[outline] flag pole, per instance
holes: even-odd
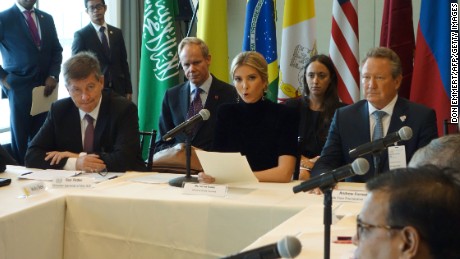
[[[195,8],[193,8],[193,2],[194,1],[190,0],[190,3],[192,7],[193,11],[192,18],[190,22],[189,27],[187,32],[186,37],[189,37],[190,36],[193,25],[195,23],[196,17],[198,11],[199,5],[199,0],[197,0],[197,4]]]

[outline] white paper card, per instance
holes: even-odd
[[[25,185],[23,188],[24,195],[27,197],[33,195],[43,192],[47,189],[46,188],[43,182],[39,181],[41,182],[35,182]]]
[[[406,168],[407,164],[406,162],[406,158],[405,145],[399,145],[397,146],[392,146],[388,147],[389,167],[390,170],[400,168]]]
[[[185,194],[198,195],[205,195],[212,196],[225,197],[227,194],[228,187],[224,185],[205,184],[193,183],[185,183],[183,187],[183,193]]]
[[[40,86],[33,88],[32,95],[32,104],[30,112],[31,117],[41,113],[49,111],[53,102],[57,100],[58,94],[58,84],[55,89],[53,91],[50,96],[45,97],[44,94],[45,86]]]
[[[247,160],[245,156],[243,156],[239,153],[230,153],[208,152],[200,150],[196,150],[196,153],[204,170],[205,173],[212,176],[216,179],[215,184],[240,183],[257,183],[258,181],[251,169]]]
[[[69,178],[54,178],[51,187],[54,188],[61,188],[65,189],[69,188],[74,189],[82,189],[93,188],[95,185],[95,181],[93,178],[85,177],[73,177]]]
[[[351,202],[362,203],[367,195],[367,191],[363,190],[349,190],[337,189],[332,191],[332,198],[334,202]]]

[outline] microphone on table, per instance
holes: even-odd
[[[383,150],[396,142],[403,140],[408,140],[412,138],[413,133],[411,128],[407,126],[403,126],[399,131],[388,134],[383,138],[378,139],[359,146],[356,148],[349,151],[349,155],[353,158],[358,157],[370,153],[374,153]]]
[[[177,126],[165,134],[162,139],[165,141],[167,141],[171,139],[178,134],[188,129],[193,126],[197,123],[201,121],[205,121],[209,119],[210,115],[210,114],[209,110],[205,109],[203,109],[199,111],[199,113],[191,117],[187,120]]]
[[[341,167],[331,171],[323,173],[308,180],[303,182],[299,185],[293,187],[293,192],[297,193],[301,191],[305,192],[319,187],[320,188],[331,186],[344,179],[351,176],[358,175],[362,175],[366,174],[369,169],[369,164],[367,160],[363,158],[357,158],[350,164]]]
[[[296,237],[291,236],[287,236],[282,239],[276,243],[257,248],[226,257],[221,258],[224,259],[252,259],[250,258],[259,259],[264,259],[287,258],[294,258],[300,254],[302,246],[300,242]]]

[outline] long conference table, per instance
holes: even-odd
[[[97,184],[95,188],[87,189],[54,189],[50,188],[43,192],[26,198],[21,197],[23,187],[33,181],[17,179],[20,174],[30,170],[22,167],[8,166],[7,171],[0,176],[13,179],[11,186],[0,187],[0,259],[18,259],[31,258],[46,259],[121,258],[217,258],[277,241],[287,234],[298,236],[304,248],[299,258],[322,258],[322,196],[305,193],[293,194],[292,189],[298,182],[284,184],[276,183],[263,183],[229,186],[227,195],[223,197],[184,194],[182,188],[172,187],[165,183],[159,184],[149,184],[132,181],[138,178],[158,173],[143,173],[129,172],[118,178]],[[361,204],[334,203],[333,210],[341,220],[335,219],[340,223],[333,225],[333,231],[345,231],[348,236],[354,233],[355,224],[339,224],[358,214]],[[330,258],[342,258],[353,249],[353,245],[342,245],[337,248],[333,244]]]

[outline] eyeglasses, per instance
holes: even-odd
[[[357,230],[356,234],[357,240],[360,240],[360,236],[362,235],[364,229],[368,230],[372,229],[379,228],[385,229],[390,231],[391,230],[400,230],[404,228],[404,226],[398,226],[380,225],[376,225],[365,223],[359,218],[359,215],[357,218]]]
[[[97,10],[100,10],[105,7],[105,5],[101,3],[98,4],[94,6],[88,6],[87,9],[88,11],[93,12]]]
[[[87,170],[80,172],[77,173],[73,176],[77,176],[80,175],[84,173],[96,173],[102,176],[103,177],[107,176],[108,175],[108,171],[107,168],[103,168],[105,169],[99,170],[95,169]]]

